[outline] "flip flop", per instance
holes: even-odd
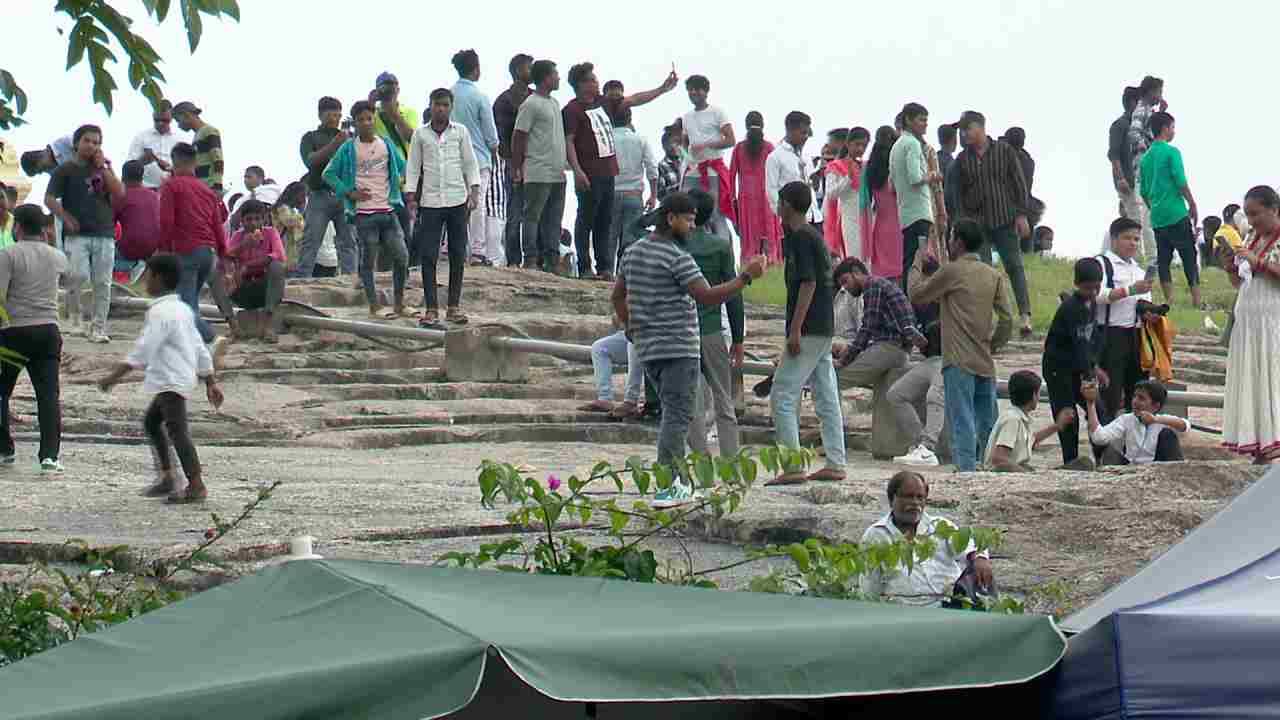
[[[628,405],[625,403],[616,407],[608,413],[608,420],[621,421],[634,418],[640,414],[640,410],[638,406],[634,405]]]
[[[579,406],[577,409],[582,412],[598,412],[609,413],[614,409],[610,403],[608,407],[603,406],[598,402],[589,403]]]
[[[780,486],[805,484],[809,478],[804,472],[790,472],[778,476],[764,483],[765,486]]]
[[[808,480],[822,482],[841,482],[847,479],[847,475],[831,469],[824,469],[815,472],[808,476]]]
[[[393,310],[385,309],[381,309],[377,312],[370,315],[372,318],[384,320],[396,319],[397,315]]]
[[[197,493],[193,492],[189,487],[182,492],[171,494],[167,497],[167,504],[192,504],[201,503],[205,501],[207,497],[207,490],[203,490]]]

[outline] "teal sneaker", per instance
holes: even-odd
[[[46,458],[40,461],[40,468],[43,473],[63,473],[64,469],[59,460],[51,458]]]
[[[677,480],[668,489],[657,491],[651,504],[654,509],[663,509],[682,506],[688,504],[696,499],[691,487]]]

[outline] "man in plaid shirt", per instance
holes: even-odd
[[[658,163],[658,178],[656,188],[656,199],[660,202],[669,194],[679,190],[682,182],[682,175],[683,159],[681,155],[681,143],[682,131],[679,125],[665,127],[662,139],[664,158]]]
[[[924,348],[928,342],[919,329],[912,306],[898,284],[887,279],[871,276],[863,262],[856,258],[846,258],[833,271],[835,283],[853,296],[861,298],[863,305],[861,327],[852,341],[846,345],[837,341],[833,349],[841,389],[852,387],[874,387],[893,370],[908,367],[910,346]]]

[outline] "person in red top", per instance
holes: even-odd
[[[286,256],[282,239],[270,222],[270,207],[261,201],[250,199],[240,208],[241,228],[232,235],[226,255],[228,270],[226,275],[230,301],[239,307],[249,310],[265,310],[267,317],[263,339],[270,344],[276,342],[277,338],[274,328],[274,313],[283,299],[286,280]]]
[[[615,179],[619,172],[613,135],[613,119],[625,108],[645,105],[676,87],[678,80],[674,69],[660,88],[613,99],[602,95],[592,62],[577,64],[570,69],[568,80],[576,95],[562,110],[567,159],[574,176],[578,206],[574,235],[576,244],[579,277],[591,278],[591,251],[593,235],[595,239],[595,265],[598,279],[612,282],[617,249],[612,246],[611,227]]]
[[[159,207],[160,237],[157,250],[178,255],[181,267],[181,276],[177,291],[181,299],[191,307],[196,317],[197,328],[203,341],[211,345],[215,363],[219,362],[226,349],[227,337],[217,337],[209,323],[200,316],[199,295],[206,282],[210,283],[212,294],[234,332],[234,313],[227,305],[223,284],[215,271],[218,258],[226,254],[227,240],[225,231],[226,209],[218,195],[195,176],[196,150],[190,143],[178,143],[172,150],[172,175],[161,187]]]
[[[125,187],[125,196],[113,200],[113,214],[120,231],[116,244],[116,256],[132,266],[144,261],[157,251],[160,236],[159,215],[159,193],[156,189],[143,185],[144,167],[138,160],[130,160],[122,166],[122,177]]]

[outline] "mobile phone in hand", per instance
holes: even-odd
[[[1153,264],[1146,267],[1145,280],[1148,282],[1153,282],[1156,278],[1158,274],[1158,269],[1157,265]]]

